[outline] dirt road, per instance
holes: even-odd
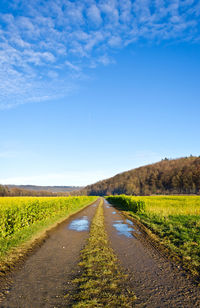
[[[105,201],[105,221],[106,227],[110,240],[112,248],[113,248],[126,272],[130,274],[130,282],[137,297],[134,307],[146,307],[153,308],[168,307],[172,308],[176,307],[185,308],[200,307],[200,288],[196,287],[186,276],[184,272],[165,258],[144,240],[141,233],[133,223],[132,221],[126,219],[120,212],[115,209]]]
[[[37,249],[34,254],[30,256],[21,268],[13,273],[11,277],[12,283],[9,289],[4,290],[6,296],[0,304],[1,308],[10,307],[25,308],[32,307],[36,308],[43,307],[68,307],[68,303],[64,296],[69,287],[73,276],[78,274],[79,267],[78,266],[80,251],[84,246],[89,235],[89,229],[90,223],[94,215],[98,201],[92,205],[83,210],[69,219],[52,232],[41,248]],[[185,308],[200,307],[200,289],[196,286],[188,279],[183,271],[175,266],[152,247],[143,239],[142,235],[132,221],[128,220],[118,211],[104,201],[105,226],[110,240],[110,244],[114,250],[125,272],[129,274],[130,287],[137,296],[137,300],[133,302],[133,307],[143,307],[156,308],[168,307]]]
[[[67,302],[64,297],[67,286],[71,280],[78,263],[80,251],[84,246],[89,234],[89,226],[95,212],[98,201],[95,202],[95,203],[73,216],[63,223],[55,230],[54,229],[43,245],[35,253],[29,257],[21,269],[13,273],[9,280],[13,280],[10,289],[5,289],[6,297],[0,304],[0,307],[30,308],[51,307],[67,307]]]

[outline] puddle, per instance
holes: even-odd
[[[119,221],[115,221],[113,224],[113,225],[117,231],[119,235],[123,235],[129,238],[133,238],[134,237],[131,232],[135,230],[133,228],[129,226],[121,220],[117,220]]]
[[[105,199],[104,198],[104,203],[106,206],[106,208],[110,208],[110,203]]]
[[[132,225],[134,225],[134,224],[131,220],[127,219],[126,218],[126,222]]]
[[[81,231],[85,231],[89,229],[89,222],[87,216],[83,216],[82,218],[73,220],[68,227],[70,230]]]
[[[91,205],[94,207],[95,207],[98,205],[96,204]]]
[[[131,225],[134,226],[134,224],[131,220],[127,219],[126,218],[126,222]],[[141,234],[141,232],[137,230],[136,231],[133,227],[133,231],[138,234]]]
[[[112,214],[116,214],[115,210],[114,212],[113,210]]]
[[[109,204],[109,202],[105,199],[104,198],[104,203],[107,204]]]

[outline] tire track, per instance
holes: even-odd
[[[129,275],[130,283],[137,297],[135,303],[135,307],[139,307],[160,308],[160,307],[181,308],[200,307],[200,288],[192,283],[192,282],[181,269],[177,269],[172,262],[163,257],[157,250],[144,239],[141,240],[142,236],[142,233],[138,234],[139,230],[132,222],[128,223],[127,220],[120,212],[104,201],[105,219],[106,229],[109,235],[111,245],[119,259],[122,265],[126,270]],[[119,233],[114,226],[115,223],[121,221],[122,225],[126,224],[133,229],[131,238],[124,235]]]

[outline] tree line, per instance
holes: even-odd
[[[81,192],[82,194],[91,195],[116,195],[120,194],[133,195],[141,195],[164,194],[200,194],[200,157],[189,156],[191,157],[187,157],[176,159],[168,159],[166,158],[159,162],[154,164],[148,165],[125,172],[122,173],[110,178],[85,187]]]
[[[4,185],[0,185],[0,196],[11,196],[9,197],[18,196],[44,196],[48,197],[55,196],[67,196],[71,194],[67,192],[54,192],[42,190],[35,191],[37,190],[32,190],[17,188],[10,188]]]

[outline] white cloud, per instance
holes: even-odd
[[[121,48],[136,42],[140,39],[157,41],[174,39],[198,42],[199,36],[200,2],[191,0],[180,1],[176,0],[157,0],[153,1],[147,0],[103,0],[99,1],[91,0],[78,0],[73,2],[68,0],[50,0],[42,4],[39,0],[22,1],[10,0],[10,12],[6,14],[0,13],[0,103],[1,108],[28,102],[33,101],[41,96],[41,101],[52,96],[50,79],[54,80],[56,73],[58,82],[56,92],[64,95],[68,92],[60,88],[59,83],[71,84],[75,79],[75,75],[70,75],[66,69],[66,65],[73,71],[81,71],[86,67],[95,67],[101,64],[106,65],[111,62],[110,49]],[[80,79],[80,74],[76,75]]]
[[[78,67],[78,66],[74,64],[69,61],[65,61],[65,64],[71,69],[76,71],[80,71],[80,67]]]
[[[50,79],[54,79],[58,78],[58,73],[55,71],[50,71],[49,70],[48,75]]]
[[[105,54],[105,55],[100,56],[98,60],[98,62],[106,66],[112,63],[113,63],[115,62],[111,59]]]
[[[117,47],[122,45],[122,41],[120,37],[121,36],[113,36],[109,39],[108,44],[112,47]]]
[[[102,20],[99,8],[94,4],[92,4],[89,8],[87,12],[87,14],[90,20],[95,24],[100,25],[102,22]]]
[[[90,34],[92,35],[90,35],[86,44],[84,47],[85,51],[88,52],[89,52],[96,46],[105,39],[106,33],[105,35],[100,31],[95,32],[97,31],[94,32]]]

